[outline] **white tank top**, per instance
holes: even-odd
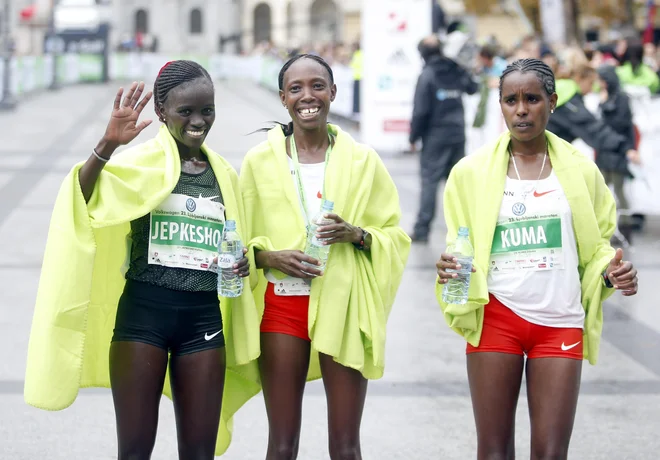
[[[585,314],[581,301],[581,286],[578,269],[577,245],[572,224],[572,214],[567,198],[553,170],[548,178],[540,181],[507,179],[496,230],[493,238],[488,279],[489,292],[515,313],[529,322],[543,326],[567,328],[583,328]]]

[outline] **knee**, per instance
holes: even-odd
[[[135,449],[125,449],[120,451],[118,456],[118,460],[149,460],[151,457],[151,450]]]
[[[179,458],[182,460],[213,460],[215,455],[214,451],[215,444],[212,448],[205,446],[180,446],[178,450],[179,452]]]
[[[360,447],[359,442],[334,442],[330,444],[330,454],[331,460],[361,460],[361,451]]]
[[[292,460],[296,459],[298,450],[297,440],[292,440],[290,441],[279,442],[272,444],[269,448],[269,454],[267,458],[270,460]]]
[[[507,446],[491,446],[488,448],[484,448],[481,446],[479,446],[478,451],[478,458],[485,460],[513,460],[515,457],[515,453],[512,449]]]
[[[541,448],[533,448],[532,460],[566,460],[568,457],[568,451],[567,447],[557,446],[549,446]]]
[[[478,458],[482,458],[485,460],[511,460],[515,457],[514,456],[506,452],[489,452],[484,456]]]

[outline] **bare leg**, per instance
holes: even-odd
[[[539,358],[528,360],[526,372],[528,399],[531,423],[531,460],[562,460],[567,459],[569,444],[574,424],[581,378],[582,361],[574,359],[560,358]]]
[[[359,371],[345,367],[335,362],[331,356],[320,354],[320,363],[326,394],[328,410],[329,434],[329,451],[331,460],[361,460],[360,429],[368,382]]]
[[[302,402],[310,356],[310,343],[297,337],[276,333],[261,333],[261,340],[262,353],[259,362],[262,386],[269,424],[269,436],[266,460],[292,460],[297,458],[298,453],[302,414]]]
[[[467,364],[468,376],[478,439],[478,460],[513,460],[515,456],[515,413],[520,390],[524,363],[523,356],[512,354],[488,352],[479,352],[467,354]]]
[[[110,349],[110,377],[116,416],[118,443],[118,460],[149,460],[155,443],[158,422],[159,408],[167,366],[168,355],[166,350],[140,342],[112,342]]]
[[[194,353],[176,356],[172,356],[170,366],[170,377],[177,429],[179,460],[213,460],[219,425],[224,385],[226,361],[225,356],[225,348],[217,348]]]

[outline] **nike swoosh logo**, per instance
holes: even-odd
[[[561,348],[563,351],[567,351],[575,347],[581,343],[581,341],[578,342],[572,345],[568,346],[567,346],[562,342]]]
[[[534,197],[541,197],[545,195],[553,192],[557,190],[549,190],[551,191],[542,192],[540,193],[536,191],[534,191]]]
[[[211,335],[210,336],[207,332],[205,335],[205,340],[208,341],[212,340],[215,337],[222,332],[222,328],[221,330]]]

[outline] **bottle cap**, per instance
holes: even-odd
[[[227,220],[225,223],[225,230],[230,231],[235,231],[236,229],[236,221],[234,220]]]
[[[466,227],[459,227],[458,234],[460,236],[468,236],[469,234],[469,229]]]

